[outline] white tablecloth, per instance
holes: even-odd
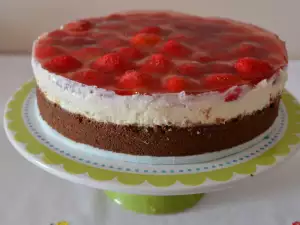
[[[134,224],[143,225],[165,225],[169,224],[176,225],[208,224],[221,225],[254,225],[290,225],[295,221],[300,220],[300,153],[287,162],[267,172],[239,182],[233,188],[219,192],[208,194],[202,199],[196,207],[181,214],[156,216],[141,215],[124,210],[106,198],[101,191],[95,190],[60,179],[49,174],[29,163],[16,152],[7,140],[3,128],[0,132],[1,153],[0,158],[0,225],[48,225],[57,221],[66,220],[72,225],[98,225],[102,224],[113,225],[130,225]],[[0,82],[1,93],[0,98],[0,115],[2,119],[4,105],[9,97],[21,84],[32,76],[30,62],[30,58],[26,56],[0,56],[0,67],[1,71]],[[291,61],[289,68],[289,81],[287,87],[299,100],[300,98],[300,61]],[[1,127],[3,123],[1,118]]]

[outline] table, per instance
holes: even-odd
[[[264,173],[239,182],[230,189],[206,195],[197,206],[188,211],[174,215],[150,216],[137,214],[122,209],[117,205],[108,200],[101,191],[96,190],[62,180],[49,174],[29,163],[16,152],[7,140],[3,128],[0,133],[1,152],[0,169],[1,190],[0,195],[0,224],[7,225],[48,225],[63,220],[67,221],[72,225],[130,225],[134,224],[143,225],[165,225],[169,224],[176,225],[208,224],[223,225],[251,225],[255,224],[268,225],[291,225],[295,221],[300,221],[300,178],[299,174],[300,168],[300,153],[281,165]],[[24,55],[0,55],[1,80],[0,85],[1,90],[0,101],[0,116],[3,117],[3,107],[10,95],[24,82],[32,77],[30,61],[30,56]],[[289,79],[287,88],[300,100],[300,77],[297,73],[300,69],[300,61],[291,61],[289,68]],[[3,127],[3,122],[1,118],[1,126]]]

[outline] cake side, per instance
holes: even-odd
[[[204,153],[218,151],[238,145],[251,140],[268,129],[272,125],[278,114],[278,110],[280,99],[280,95],[270,101],[270,105],[261,110],[257,111],[250,115],[236,118],[223,124],[207,125],[196,125],[188,127],[181,127],[169,125],[161,125],[148,127],[133,125],[120,125],[112,123],[100,122],[93,120],[79,114],[71,113],[63,109],[58,105],[48,100],[42,92],[38,88],[37,95],[38,105],[41,116],[51,127],[66,137],[74,141],[90,145],[94,147],[120,153],[139,155],[162,156],[179,156],[196,155]]]

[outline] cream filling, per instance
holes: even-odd
[[[33,59],[32,64],[34,73],[38,86],[50,101],[56,103],[66,110],[72,113],[76,113],[97,121],[113,123],[123,125],[134,124],[146,126],[163,125],[174,125],[184,127],[193,124],[212,124],[218,122],[225,122],[241,115],[248,115],[269,105],[272,98],[276,98],[283,91],[285,83],[287,79],[287,73],[282,70],[278,73],[268,80],[263,80],[253,88],[246,86],[242,86],[242,94],[237,100],[230,102],[225,102],[224,97],[227,93],[210,92],[192,96],[184,94],[186,92],[167,94],[155,94],[150,96],[144,95],[120,96],[114,92],[92,86],[84,85],[49,72],[41,67],[41,65]]]

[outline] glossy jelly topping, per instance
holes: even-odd
[[[280,69],[287,65],[287,55],[284,43],[274,34],[252,25],[225,19],[207,18],[178,14],[160,13],[138,13],[111,15],[106,17],[85,19],[66,24],[61,29],[52,31],[40,37],[34,45],[34,56],[44,69],[56,74],[84,84],[115,91],[118,94],[122,95],[164,93],[175,93],[184,91],[191,95],[209,91],[218,91],[223,92],[234,86],[238,87],[226,95],[225,101],[235,100],[240,94],[240,86],[245,84],[254,85],[264,79],[268,79]]]

